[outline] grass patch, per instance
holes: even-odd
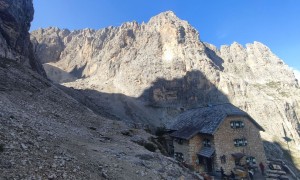
[[[280,88],[280,82],[276,82],[272,81],[270,83],[269,81],[266,85],[271,88],[277,89]]]
[[[260,84],[253,84],[253,87],[258,89],[261,90],[265,87],[264,86]]]
[[[284,97],[289,97],[289,93],[282,91],[278,93],[280,94],[280,95]]]

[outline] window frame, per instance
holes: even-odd
[[[248,145],[248,142],[246,138],[237,138],[233,140],[234,142],[234,146],[237,147],[243,147]]]
[[[245,123],[241,120],[232,120],[234,121],[230,121],[230,126],[232,129],[236,129],[243,128],[245,127]]]
[[[175,138],[175,142],[176,142],[181,145],[184,143],[184,139],[179,138]]]
[[[204,138],[202,142],[204,148],[205,147],[211,147],[211,140],[207,138]]]
[[[174,159],[175,159],[180,162],[184,162],[184,157],[183,153],[179,152],[174,152]]]
[[[221,164],[226,164],[226,155],[223,155],[221,156],[220,157]]]
[[[247,158],[246,156],[246,160],[247,164],[251,164],[250,163],[254,164],[258,163],[256,162],[256,158],[252,156],[248,156]]]

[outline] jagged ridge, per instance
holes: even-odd
[[[160,179],[197,179],[197,177],[187,170],[179,166],[177,162],[170,158],[164,156],[158,152],[151,152],[143,147],[150,144],[152,151],[158,147],[150,142],[151,135],[142,130],[130,129],[121,122],[113,121],[101,116],[94,114],[91,110],[63,92],[48,80],[32,70],[39,63],[30,57],[30,45],[28,34],[28,28],[33,14],[32,0],[0,0],[0,55],[7,58],[0,57],[0,167],[0,179],[134,179],[152,179],[156,177]],[[28,60],[33,67],[29,68]],[[27,24],[24,28],[22,23]]]
[[[77,89],[90,89],[106,93],[119,93],[135,99],[116,98],[114,102],[107,102],[103,106],[108,106],[109,111],[119,116],[122,120],[149,123],[156,126],[167,123],[183,109],[187,109],[193,106],[201,106],[211,103],[217,103],[229,101],[247,111],[267,130],[266,138],[273,138],[283,143],[284,129],[293,140],[295,147],[300,144],[299,131],[299,118],[300,114],[299,99],[299,85],[292,71],[285,63],[272,53],[270,49],[261,43],[255,42],[244,47],[237,43],[227,46],[223,46],[219,49],[212,45],[199,40],[199,33],[185,21],[180,20],[173,12],[165,12],[154,17],[147,23],[139,24],[135,22],[125,23],[119,27],[110,27],[99,30],[86,29],[74,31],[62,30],[55,28],[42,29],[32,32],[32,41],[35,47],[35,53],[44,62],[49,76],[52,80]],[[87,93],[86,95],[97,99],[102,103],[102,98]],[[200,73],[192,76],[187,74],[195,71]],[[205,98],[204,94],[210,94],[209,98]],[[183,99],[182,92],[188,95]],[[189,91],[182,91],[183,87]],[[161,83],[160,79],[166,80]]]

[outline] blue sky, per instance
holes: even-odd
[[[35,12],[35,16],[31,30],[53,26],[61,28],[67,28],[71,30],[86,28],[100,29],[109,26],[118,26],[124,22],[131,21],[146,22],[152,17],[164,11],[171,10],[180,18],[186,20],[199,31],[201,40],[218,46],[226,44],[230,44],[235,41],[243,45],[257,41],[267,45],[274,53],[282,59],[290,66],[300,71],[300,0],[199,0],[34,0]]]

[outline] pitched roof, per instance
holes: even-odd
[[[195,127],[191,126],[187,126],[175,131],[176,132],[171,133],[171,136],[177,138],[185,139],[189,139],[191,138],[198,133],[198,129]]]
[[[212,156],[215,151],[215,149],[210,147],[203,147],[198,154],[198,155],[209,158]]]
[[[249,118],[251,122],[255,124],[258,129],[264,131],[264,129],[248,114],[242,110],[235,106],[229,103],[225,103],[227,104],[222,104],[205,107],[192,109],[185,112],[179,115],[175,121],[169,128],[176,131],[171,134],[171,136],[184,139],[189,139],[198,133],[209,134],[213,135],[219,126],[227,116],[245,116]]]

